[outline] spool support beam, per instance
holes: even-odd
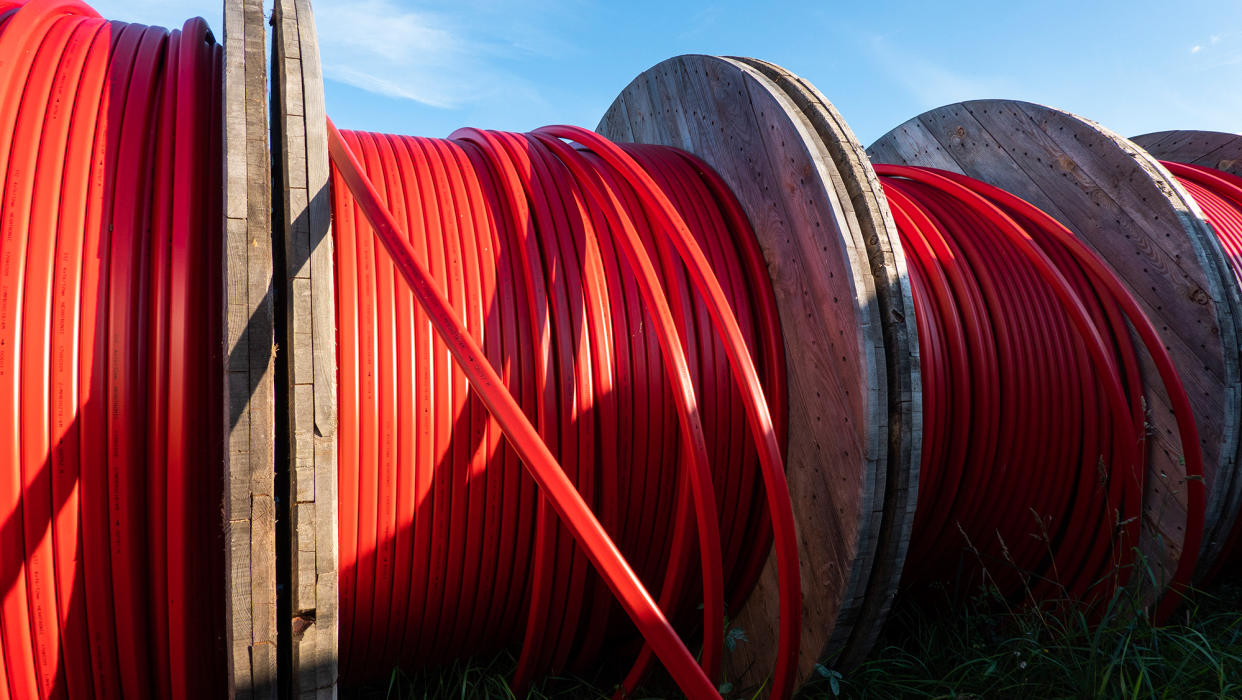
[[[224,362],[227,449],[225,453],[224,531],[229,619],[226,624],[231,690],[236,698],[275,698],[277,693],[277,598],[275,544],[276,518],[274,474],[275,426],[272,259],[269,205],[271,200],[266,105],[267,75],[262,0],[223,3],[225,61],[223,102],[225,187],[224,191],[225,251],[220,279],[225,283]]]
[[[338,582],[337,530],[335,297],[328,182],[329,172],[323,83],[313,14],[308,0],[277,0],[272,17],[273,33],[272,129],[274,176],[279,199],[273,202],[277,223],[274,230],[281,315],[278,332],[284,352],[281,356],[281,391],[288,410],[280,429],[288,447],[283,469],[287,472],[287,489],[282,492],[288,504],[286,541],[289,604],[283,624],[288,635],[291,695],[298,697],[335,698],[338,679]]]

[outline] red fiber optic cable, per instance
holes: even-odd
[[[923,363],[925,434],[922,481],[907,571],[944,578],[959,564],[963,534],[994,578],[1010,595],[1024,591],[1036,600],[1067,597],[1091,603],[1107,600],[1131,576],[1142,517],[1142,487],[1146,472],[1142,388],[1126,325],[1131,324],[1151,356],[1174,408],[1187,470],[1188,520],[1181,558],[1156,615],[1165,617],[1178,602],[1196,561],[1203,524],[1202,458],[1188,399],[1168,355],[1149,321],[1109,268],[1063,226],[1033,206],[994,187],[960,175],[927,168],[878,165],[910,265]]]
[[[1165,161],[1160,161],[1187,190],[1203,212],[1220,241],[1235,277],[1242,282],[1242,179],[1230,173],[1203,166]],[[1220,552],[1212,569],[1205,574],[1207,578],[1213,577],[1236,558],[1239,545],[1242,541],[1242,518],[1235,517],[1230,532],[1212,532],[1214,537],[1223,539]]]
[[[205,266],[219,257],[221,171],[211,145],[220,143],[219,50],[200,19],[175,32],[105,21],[79,1],[34,0],[0,6],[0,165],[5,171],[0,253],[0,430],[8,430],[0,489],[0,697],[215,697],[222,693],[226,674],[220,634],[224,602],[219,514],[223,432],[215,417],[223,414],[219,322],[202,320],[222,311],[220,286]]]
[[[448,376],[470,377],[470,401],[459,403],[465,388],[450,381],[445,394],[399,398],[387,406],[433,400],[456,426],[439,441],[437,465],[407,467],[421,483],[412,510],[396,506],[398,534],[411,522],[415,534],[395,547],[394,560],[417,562],[431,554],[429,587],[415,580],[406,606],[405,637],[436,629],[438,659],[507,641],[475,639],[487,626],[485,608],[511,610],[526,597],[525,643],[516,683],[528,682],[539,669],[590,660],[579,644],[596,649],[604,642],[603,619],[613,604],[603,596],[602,582],[575,561],[580,545],[680,683],[694,697],[716,693],[708,679],[718,664],[725,578],[733,582],[744,562],[743,582],[753,586],[768,530],[753,527],[765,505],[788,519],[776,527],[783,538],[793,533],[783,476],[783,359],[773,300],[756,247],[738,206],[698,162],[667,149],[639,154],[664,185],[662,189],[626,154],[586,132],[560,128],[525,136],[462,129],[449,141],[337,132],[331,128],[339,293],[341,372],[341,538],[343,610],[375,615],[367,558],[376,506],[359,489],[371,468],[359,449],[355,413],[356,352],[371,346],[359,336],[376,332],[352,321],[363,267],[353,253],[368,235],[378,235],[438,331],[432,346],[451,349],[459,362]],[[662,581],[661,607],[684,616],[692,577],[710,573],[706,611],[704,675],[612,544],[618,535],[628,550],[640,538],[633,564]],[[428,641],[355,638],[378,630],[357,618],[342,626],[345,673],[364,675],[378,668],[361,660],[355,645],[382,646],[389,657],[431,651]],[[498,465],[518,466],[507,450],[514,448],[553,500],[516,484]],[[681,433],[666,420],[633,421],[632,415],[656,411],[676,398]],[[477,534],[426,550],[420,532],[471,532]],[[737,490],[758,483],[781,488],[774,507]],[[647,504],[635,513],[618,487],[635,477],[648,483],[634,494]],[[491,534],[487,516],[463,516],[499,500],[502,534]],[[495,536],[533,554],[525,577],[512,567],[520,561]],[[640,332],[666,299],[662,332]],[[510,591],[479,576],[491,563]],[[704,567],[687,568],[695,539],[699,544]],[[747,378],[740,394],[722,360]],[[782,566],[783,584],[798,587],[795,555],[792,575]],[[575,151],[557,137],[577,139],[593,151]],[[471,418],[476,399],[488,407],[480,423]],[[707,442],[695,416],[724,442]],[[669,392],[664,377],[678,377],[684,389]],[[717,513],[716,502],[733,503],[739,512]],[[773,415],[760,385],[773,386]],[[784,644],[781,667],[792,670],[790,651]],[[464,470],[452,482],[446,458]],[[535,528],[514,533],[510,517]],[[496,445],[480,463],[478,444]],[[715,396],[698,411],[694,396]],[[637,450],[653,450],[654,459],[639,460]],[[721,579],[722,554],[733,572]],[[655,568],[669,544],[675,554]],[[591,513],[597,507],[613,538]],[[782,620],[797,630],[797,612]],[[362,228],[359,206],[374,227]],[[763,470],[753,468],[756,444]],[[562,515],[553,521],[545,503]],[[790,677],[776,691],[788,693]]]

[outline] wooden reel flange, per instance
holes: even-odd
[[[643,73],[626,87],[604,116],[597,130],[614,141],[669,145],[692,152],[714,168],[737,196],[755,229],[771,275],[786,346],[789,393],[788,481],[798,526],[804,614],[799,676],[805,680],[822,660],[866,655],[892,598],[903,563],[916,492],[921,422],[917,346],[909,284],[895,230],[877,181],[860,145],[828,102],[801,80],[777,67],[752,60],[691,55],[668,59]],[[756,589],[741,611],[729,611],[749,639],[728,655],[728,678],[739,688],[757,687],[772,670],[776,653],[778,597],[774,562],[771,557]]]
[[[273,15],[272,141],[278,197],[274,199],[278,287],[283,300],[283,322],[276,332],[286,352],[281,356],[279,391],[288,408],[281,435],[288,445],[282,468],[288,476],[287,591],[290,603],[281,622],[291,642],[291,694],[301,697],[335,698],[338,679],[338,545],[336,431],[337,422],[335,286],[328,183],[329,167],[323,82],[314,19],[309,0],[276,0]]]
[[[225,623],[230,686],[239,698],[276,698],[278,677],[277,628],[275,441],[273,269],[270,222],[271,182],[267,141],[267,68],[262,1],[256,0],[224,3],[223,152],[225,183],[224,193],[223,270],[225,308],[224,367],[227,447],[225,452],[223,520],[229,619]]]

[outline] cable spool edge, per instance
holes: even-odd
[[[790,391],[790,438],[787,468],[799,530],[805,618],[798,678],[804,681],[833,650],[830,640],[847,638],[856,618],[869,584],[884,509],[890,424],[888,360],[877,288],[904,290],[903,304],[908,303],[909,285],[888,246],[896,274],[877,283],[868,242],[881,246],[897,238],[890,219],[868,195],[869,166],[834,155],[788,93],[746,61],[693,54],[669,59],[644,72],[624,89],[596,128],[609,139],[676,146],[700,156],[724,178],[747,212],[768,262],[786,339]],[[742,612],[730,616],[749,638],[726,658],[728,679],[739,688],[758,687],[773,662],[777,604],[774,568],[770,563]],[[914,392],[918,379],[906,379],[899,389]],[[844,129],[838,138],[853,141]],[[917,360],[908,364],[917,373]]]
[[[837,167],[841,200],[851,202],[869,255],[883,327],[887,367],[889,422],[884,504],[879,528],[877,550],[862,601],[856,606],[856,620],[837,623],[826,654],[836,668],[848,668],[863,662],[876,642],[893,603],[903,568],[915,512],[922,444],[922,414],[920,360],[911,289],[904,256],[880,182],[865,151],[835,107],[812,83],[774,64],[751,58],[736,58],[761,71],[783,89],[805,115]]]
[[[313,14],[309,0],[276,0],[273,13],[272,147],[276,221],[274,242],[282,315],[276,332],[288,350],[283,356],[279,391],[286,397],[287,417],[281,427],[288,444],[285,464],[288,487],[281,492],[288,505],[287,530],[282,533],[289,553],[284,567],[289,602],[282,623],[288,658],[281,661],[288,669],[291,696],[335,698],[339,672],[336,431],[335,281],[330,221],[329,173],[323,81]]]
[[[1176,130],[1139,135],[1130,139],[1155,159],[1200,165],[1242,176],[1242,135],[1214,131]],[[1219,507],[1210,512],[1205,528],[1203,552],[1197,572],[1199,576],[1207,576],[1222,555],[1226,554],[1222,550],[1230,534],[1237,525],[1239,513],[1242,509],[1242,468],[1235,466],[1231,474],[1219,474],[1215,488],[1219,493]],[[1232,288],[1235,294],[1242,295],[1236,275],[1226,274],[1224,278],[1226,285]],[[1235,460],[1242,461],[1242,437],[1239,441],[1239,457]]]
[[[259,0],[223,3],[223,41],[225,52],[222,154],[225,177],[223,196],[225,252],[220,273],[225,288],[223,356],[225,364],[224,381],[226,436],[224,501],[221,506],[226,563],[226,608],[231,616],[225,625],[229,664],[228,686],[240,697],[275,698],[277,691],[277,600],[275,545],[274,423],[272,259],[269,212],[270,186],[266,104],[267,69],[262,4]]]
[[[1142,148],[1093,122],[1053,108],[1019,101],[980,100],[939,107],[903,123],[866,149],[874,162],[934,167],[959,172],[1007,190],[1055,216],[1105,257],[1136,296],[1172,351],[1194,405],[1207,464],[1228,475],[1235,470],[1238,443],[1239,395],[1239,299],[1225,282],[1229,273],[1223,251],[1190,197]],[[1163,591],[1178,563],[1187,514],[1177,490],[1185,475],[1172,418],[1155,374],[1144,366],[1145,385],[1158,388],[1146,396],[1159,439],[1174,442],[1154,451],[1144,502],[1144,537],[1140,545],[1157,585],[1141,594],[1151,601]]]

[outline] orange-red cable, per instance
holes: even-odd
[[[772,295],[750,230],[735,201],[699,161],[674,150],[634,147],[632,156],[588,131],[551,126],[528,135],[462,130],[449,141],[330,131],[333,160],[342,410],[340,473],[344,673],[357,679],[385,668],[370,656],[384,650],[387,664],[411,658],[423,663],[524,641],[516,681],[522,685],[542,671],[590,661],[606,641],[625,632],[603,624],[611,615],[606,583],[685,691],[695,697],[715,694],[726,597],[738,602],[755,579],[770,530],[753,526],[764,512],[774,512],[783,586],[799,591],[791,512],[782,469],[783,356]],[[471,382],[469,396],[458,379],[435,385],[429,395],[399,384],[395,402],[358,403],[363,379],[392,371],[360,369],[380,332],[354,319],[358,309],[408,303],[408,291],[387,284],[389,263],[368,240],[379,236],[421,307],[413,329],[434,325],[433,354],[412,358],[412,376],[436,364]],[[366,426],[392,420],[384,411],[413,404],[417,422],[448,420],[429,465],[405,460],[396,467],[430,483],[413,500],[380,487],[368,455],[387,449]],[[393,610],[376,588],[390,511],[398,515],[395,557],[432,577],[404,602],[406,640],[384,638],[393,628],[376,625]],[[791,691],[801,593],[785,602],[779,693]],[[686,622],[699,601],[705,642],[702,670],[663,618]],[[526,488],[513,448],[544,491]],[[646,665],[645,653],[624,685],[633,687]],[[761,480],[774,495],[762,502],[751,494]],[[569,137],[592,150],[575,150],[559,139]],[[689,592],[700,579],[708,585],[699,597]],[[660,590],[658,610],[644,589]],[[503,276],[509,285],[502,293],[492,280]],[[457,363],[433,360],[448,350]],[[441,545],[420,547],[423,537]]]
[[[226,672],[221,623],[224,603],[221,527],[223,378],[220,351],[222,282],[210,272],[220,260],[221,207],[219,158],[221,51],[200,19],[175,32],[107,21],[76,0],[0,4],[0,167],[4,168],[0,262],[0,408],[6,435],[0,476],[0,697],[216,697],[224,691]]]

